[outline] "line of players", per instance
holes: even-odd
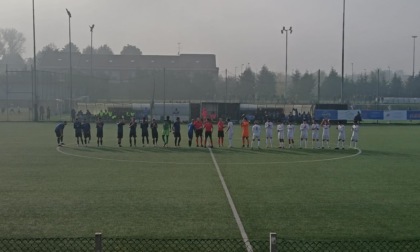
[[[330,140],[330,129],[331,125],[329,120],[323,119],[320,125],[314,120],[310,126],[305,119],[299,128],[300,132],[300,137],[299,148],[307,148],[309,129],[312,133],[312,148],[330,148],[329,144]],[[197,147],[209,147],[213,148],[213,141],[212,136],[213,128],[213,124],[209,118],[203,122],[199,117],[189,123],[187,127],[188,143],[190,148],[192,146],[194,134],[195,133]],[[168,117],[163,121],[162,134],[163,147],[167,147],[170,133],[173,132],[174,138],[175,146],[180,148],[181,136],[181,122],[178,116],[173,124]],[[283,122],[279,122],[277,126],[278,148],[285,148],[285,140],[288,140],[288,148],[294,148],[295,125],[290,121],[286,126]],[[91,128],[90,123],[85,120],[81,123],[79,119],[76,119],[73,125],[76,139],[78,145],[86,145],[90,143],[91,137]],[[140,123],[140,125],[143,146],[149,143],[149,133],[148,128],[151,128],[153,146],[158,146],[158,124],[154,118],[150,124],[145,117]],[[217,124],[218,138],[218,146],[223,148],[225,132],[228,136],[228,148],[233,146],[234,125],[228,118],[227,121],[227,127],[220,117]],[[242,131],[242,147],[250,147],[249,134],[249,122],[245,116],[240,124]],[[252,136],[251,149],[253,146],[256,141],[256,148],[260,148],[260,143],[262,128],[257,120],[251,128]],[[274,124],[268,119],[264,125],[266,135],[265,148],[273,147],[273,134]],[[130,147],[137,144],[137,122],[133,117],[128,124],[129,130],[129,139]],[[344,149],[346,136],[345,131],[345,125],[341,122],[337,125],[338,135],[336,149]],[[355,121],[351,129],[352,133],[350,147],[356,148],[357,146],[359,131],[359,122]],[[103,145],[103,131],[104,123],[100,117],[96,122],[97,138],[97,146]],[[64,128],[67,123],[63,122],[58,124],[55,129],[57,140],[59,146],[63,145],[63,132]],[[122,148],[123,131],[125,122],[122,118],[117,124],[117,136],[118,146]],[[322,128],[322,137],[320,140],[320,131]],[[203,131],[204,133],[204,146],[203,143]],[[209,145],[206,144],[209,139]]]

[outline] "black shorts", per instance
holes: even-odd
[[[76,131],[75,133],[75,137],[82,137],[82,132],[80,132]]]
[[[97,131],[96,137],[97,136],[99,138],[103,138],[103,131]]]
[[[181,133],[179,132],[174,132],[174,137],[176,138],[180,138],[181,137]]]
[[[89,130],[88,132],[83,132],[84,139],[85,138],[91,138],[91,134]]]
[[[218,137],[222,137],[223,139],[224,135],[224,131],[218,131]]]
[[[203,131],[203,129],[197,129],[195,132],[196,137],[197,137],[201,136],[202,138],[203,133],[202,135]]]
[[[149,135],[149,133],[147,132],[142,132],[142,137],[148,137]]]
[[[206,131],[205,134],[205,138],[209,138],[208,137],[212,138],[212,132],[211,131],[209,132]]]
[[[123,132],[118,132],[117,134],[117,138],[122,139],[123,137]]]
[[[153,139],[158,138],[158,131],[157,130],[155,131],[152,130],[152,138],[155,138]]]
[[[130,132],[129,135],[130,139],[132,137],[136,138],[137,137],[136,132]]]
[[[62,135],[60,131],[55,131],[56,135],[56,137],[61,137]]]

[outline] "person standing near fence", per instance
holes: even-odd
[[[149,124],[146,117],[143,117],[143,119],[141,123],[140,122],[140,127],[142,131],[142,140],[143,148],[145,145],[145,138],[146,140],[147,145],[149,145],[149,134],[148,132]]]
[[[164,144],[163,147],[167,147],[167,146],[169,139],[169,135],[171,127],[171,123],[169,115],[168,117],[167,115],[166,119],[163,124],[162,139]]]
[[[57,142],[58,146],[60,146],[64,145],[63,139],[63,135],[64,129],[67,124],[67,123],[65,120],[64,122],[57,124],[55,128],[55,133],[57,138]]]
[[[228,135],[229,146],[227,147],[232,148],[233,146],[233,135],[234,131],[233,127],[234,128],[233,124],[229,118],[227,120],[228,124],[227,122],[227,127],[226,132]]]
[[[284,145],[284,134],[285,126],[283,122],[284,121],[279,121],[277,127],[277,131],[279,143],[279,148],[283,148],[283,150],[285,146]]]
[[[304,148],[307,148],[307,144],[308,134],[309,126],[306,121],[306,119],[305,118],[300,126],[300,139],[299,148],[302,149],[302,144],[304,141]]]
[[[151,130],[152,134],[152,141],[154,146],[157,146],[158,142],[158,125],[155,119],[152,119],[152,121],[150,125]]]
[[[180,118],[178,117],[176,117],[176,119],[174,123],[173,124],[172,128],[174,136],[175,143],[175,147],[180,147],[181,135],[181,131]]]
[[[90,144],[91,136],[91,127],[90,123],[85,119],[87,118],[83,119],[82,129],[83,131],[84,144],[87,145],[89,142]],[[83,143],[83,140],[82,141]]]
[[[266,134],[266,148],[268,148],[268,143],[270,143],[270,147],[272,148],[273,147],[272,142],[273,126],[273,124],[269,118],[267,118],[266,122],[264,126],[265,126]]]
[[[359,123],[356,121],[355,121],[351,129],[352,133],[350,145],[350,148],[354,147],[356,150],[357,146],[358,139],[359,133]]]
[[[320,127],[317,121],[313,120],[313,122],[311,126],[312,136],[312,148],[320,148],[319,143],[319,129]]]
[[[242,146],[244,149],[245,145],[245,141],[246,139],[248,149],[249,147],[249,122],[247,118],[248,117],[244,117],[241,123],[242,133]]]
[[[335,149],[339,149],[341,145],[341,149],[345,149],[344,145],[345,143],[345,137],[346,139],[345,132],[345,126],[343,122],[341,121],[339,121],[339,125],[337,126],[338,134],[337,144]]]
[[[79,137],[82,143],[83,146],[82,131],[82,125],[80,121],[79,122],[79,118],[76,118],[74,123],[73,125],[75,132],[75,136],[77,141],[77,145],[80,146],[79,139]]]
[[[261,130],[261,126],[259,125],[257,119],[256,121],[255,119],[254,124],[252,127],[252,133],[253,133],[251,145],[251,149],[253,149],[253,144],[256,139],[257,141],[257,148],[260,149],[260,140]]]
[[[194,135],[194,120],[190,120],[192,121],[188,124],[187,129],[189,130],[187,131],[188,139],[188,144],[190,148],[192,146],[192,142]]]
[[[203,124],[200,118],[198,117],[194,122],[195,133],[196,137],[196,143],[197,147],[199,147],[198,140],[199,137],[200,139],[200,146],[203,147]]]
[[[121,118],[119,122],[117,124],[117,136],[118,146],[121,147],[122,147],[121,143],[123,136],[123,127],[125,124],[124,119]]]
[[[323,130],[322,137],[322,143],[321,145],[323,150],[324,148],[324,143],[326,146],[325,148],[329,148],[330,129],[330,121],[326,119],[325,119],[321,122],[321,126]]]
[[[213,125],[210,118],[207,118],[207,120],[205,124],[204,123],[205,134],[204,147],[207,147],[207,138],[211,139],[210,140],[210,148],[213,148],[212,133],[213,129]]]
[[[136,147],[136,140],[137,136],[136,132],[137,128],[137,123],[135,119],[135,117],[132,117],[130,122],[129,125],[130,132],[129,133],[129,140],[130,146],[131,148],[133,143],[134,143],[134,147]],[[132,140],[133,138],[133,142]]]
[[[293,148],[294,146],[294,135],[295,127],[291,121],[290,120],[287,126],[287,134],[289,146],[289,148]]]
[[[103,122],[101,117],[99,117],[96,123],[96,128],[97,132],[96,137],[97,135],[97,146],[101,145],[102,147],[103,143],[103,132],[104,122]]]
[[[218,125],[217,123],[218,129],[218,145],[219,147],[223,147],[224,143],[224,128],[225,128],[224,124],[221,117],[220,119],[219,117]]]
[[[50,120],[51,113],[50,108],[51,107],[47,106],[46,111],[46,119],[49,120]]]

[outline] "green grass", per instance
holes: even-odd
[[[90,147],[75,147],[72,127],[68,125],[65,130],[66,147],[60,148],[66,155],[57,151],[53,123],[0,123],[0,130],[2,134],[0,176],[0,237],[89,237],[99,230],[109,237],[176,238],[240,238],[240,234],[208,150],[203,148],[188,148],[184,125],[182,148],[128,147],[128,137],[123,139],[124,148],[116,147],[116,125],[106,124],[104,146],[97,148],[93,142]],[[420,177],[418,145],[418,126],[362,125],[359,146],[364,152],[356,157],[327,161],[323,160],[357,154],[357,150],[268,149],[254,150],[238,148],[212,149],[250,239],[267,239],[269,232],[277,232],[280,237],[296,239],[346,240],[373,239],[411,239],[420,237],[420,185],[418,181]],[[240,146],[238,127],[235,132],[235,146]],[[332,146],[335,145],[336,130],[332,129]],[[348,128],[347,139],[351,138]]]

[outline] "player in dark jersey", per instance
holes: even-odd
[[[83,146],[82,131],[82,125],[80,121],[79,122],[79,118],[76,118],[73,127],[74,125],[75,132],[75,136],[77,140],[77,144],[78,146],[80,145],[79,142],[79,137],[82,143]]]
[[[193,119],[189,125],[188,123],[188,142],[190,148],[192,145],[193,136],[194,132],[194,121]]]
[[[181,136],[180,127],[180,118],[178,117],[176,117],[176,119],[174,123],[172,128],[174,136],[175,141],[175,145],[176,147],[180,147]]]
[[[136,148],[136,141],[137,133],[136,135],[137,122],[136,122],[134,117],[133,116],[129,124],[130,133],[129,134],[129,139],[130,147],[132,147],[132,144],[134,141],[134,145]],[[132,138],[133,138],[133,142],[132,143]]]
[[[57,142],[58,146],[60,146],[64,145],[63,140],[63,134],[64,128],[67,123],[65,120],[64,122],[57,124],[55,128],[55,133],[57,138]]]
[[[152,139],[154,147],[155,146],[157,146],[158,140],[158,125],[155,119],[152,119],[152,123],[150,125],[151,130],[152,134]]]
[[[102,117],[99,117],[96,123],[97,135],[97,146],[102,145],[103,143],[103,131],[104,123],[101,118]]]
[[[142,131],[142,143],[144,148],[145,144],[145,141],[144,141],[146,137],[146,141],[148,145],[149,143],[149,135],[148,130],[149,124],[146,118],[147,117],[143,117],[143,119],[141,123],[140,122],[140,127]]]
[[[125,124],[124,120],[123,119],[119,119],[121,120],[117,123],[117,132],[118,146],[122,148],[121,141],[123,137],[123,127]]]
[[[90,141],[91,139],[91,126],[89,122],[88,123],[86,119],[84,119],[83,122],[82,126],[84,142],[86,146]],[[83,138],[82,141],[83,143]]]

